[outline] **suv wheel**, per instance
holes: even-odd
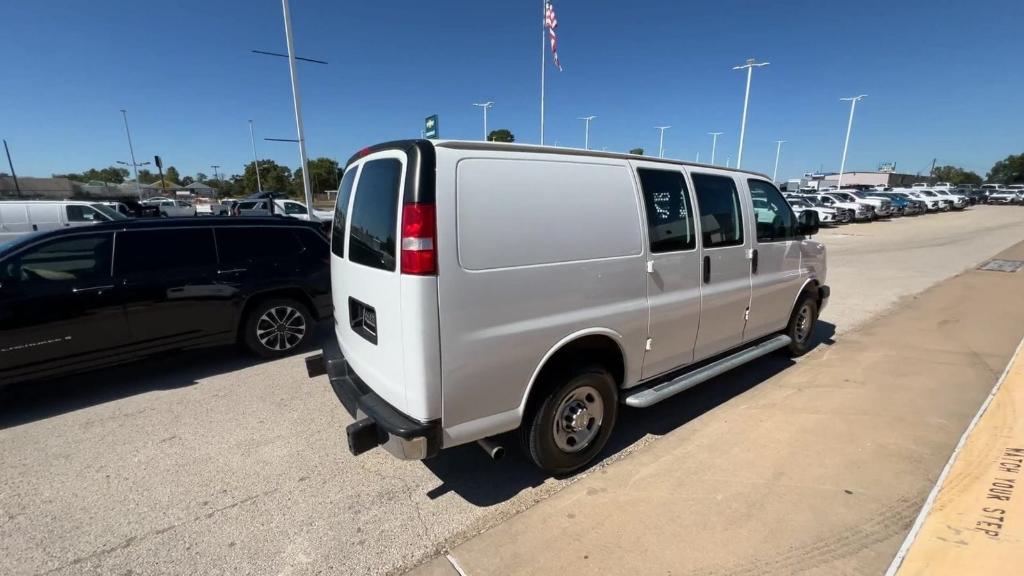
[[[259,303],[250,309],[244,327],[243,342],[253,353],[266,358],[275,358],[285,356],[298,350],[310,339],[313,328],[312,318],[306,306],[299,302],[291,299],[271,299]]]
[[[552,474],[565,474],[576,471],[591,462],[604,447],[616,422],[618,407],[617,386],[608,371],[599,366],[580,366],[560,373],[551,392],[542,402],[527,413],[520,428],[524,449],[537,466]]]
[[[804,293],[798,300],[786,329],[785,334],[791,338],[788,350],[791,356],[796,357],[801,356],[810,350],[814,330],[818,315],[818,307],[817,302],[811,294]]]

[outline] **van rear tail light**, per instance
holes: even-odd
[[[401,272],[404,274],[429,276],[437,274],[436,227],[436,218],[435,205],[431,204],[412,203],[403,205],[402,216],[401,261]]]

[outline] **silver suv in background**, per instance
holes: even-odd
[[[310,377],[326,373],[337,397],[355,420],[345,431],[353,455],[381,445],[400,458],[423,460],[447,448],[475,441],[495,458],[504,450],[498,435],[517,430],[526,453],[540,468],[557,474],[576,471],[594,459],[610,438],[621,404],[645,408],[746,362],[782,348],[797,356],[812,347],[815,322],[827,299],[825,246],[809,237],[817,231],[816,211],[795,215],[770,178],[754,173],[623,154],[497,143],[417,140],[386,143],[364,149],[348,162],[338,193],[332,238],[331,270],[336,339],[305,363]]]

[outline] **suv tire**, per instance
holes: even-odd
[[[257,303],[248,311],[243,328],[242,341],[249,350],[263,358],[277,358],[289,355],[301,349],[312,338],[313,320],[308,308],[300,302],[289,298],[272,298]]]
[[[789,354],[793,357],[800,357],[810,350],[818,314],[818,304],[812,294],[804,292],[798,299],[786,329],[784,333],[792,339],[788,347]]]
[[[588,365],[554,371],[554,377],[538,383],[551,391],[541,402],[528,410],[520,429],[522,443],[525,451],[536,465],[547,472],[558,475],[571,473],[589,464],[605,446],[615,425],[618,409],[618,392],[616,383],[607,370],[600,366]]]

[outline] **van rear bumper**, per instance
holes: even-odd
[[[327,374],[332,388],[342,405],[356,421],[346,427],[349,450],[355,456],[381,445],[396,458],[409,460],[419,460],[432,457],[440,451],[442,442],[442,432],[440,420],[421,422],[407,416],[386,402],[369,388],[366,384],[352,369],[333,339],[318,353],[305,359],[307,371],[310,378]]]

